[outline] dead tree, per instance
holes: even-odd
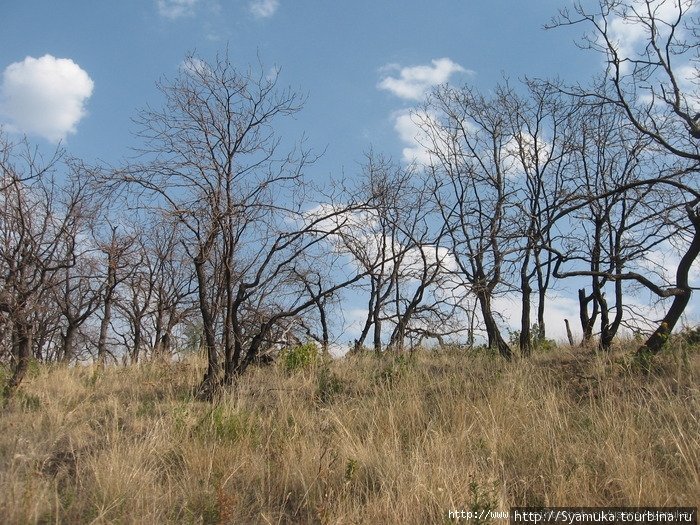
[[[75,231],[79,229],[82,218],[81,212],[86,198],[85,187],[80,184],[60,186],[54,177],[55,171],[63,164],[60,153],[46,163],[26,144],[22,147],[11,144],[2,136],[0,150],[4,151],[2,158],[2,191],[0,202],[0,311],[3,315],[2,322],[10,333],[12,374],[5,388],[5,395],[10,396],[23,379],[32,355],[33,338],[37,331],[36,322],[42,303],[50,297],[50,288],[58,282],[57,274],[75,265]]]
[[[489,345],[507,359],[512,358],[512,350],[501,335],[492,301],[504,285],[505,256],[512,251],[513,231],[511,218],[513,186],[508,177],[506,166],[506,149],[510,139],[502,111],[497,100],[489,100],[470,88],[455,89],[448,86],[440,88],[433,93],[426,106],[422,126],[430,141],[426,146],[432,158],[431,171],[433,178],[433,199],[442,222],[446,227],[445,244],[454,259],[456,270],[478,302]]]
[[[575,86],[567,90],[589,104],[611,105],[620,109],[632,125],[662,151],[668,153],[671,172],[677,174],[697,173],[700,168],[700,122],[696,109],[698,101],[697,80],[700,70],[696,59],[700,43],[700,31],[694,15],[695,3],[691,0],[600,0],[593,8],[577,2],[572,10],[562,10],[549,27],[582,26],[587,30],[582,39],[582,46],[604,56],[607,66],[601,79],[591,87]],[[675,297],[665,318],[639,352],[656,352],[660,350],[659,342],[669,334],[689,300],[690,290],[687,280],[687,272],[696,256],[694,233],[677,269]],[[686,217],[695,229],[697,204],[693,186],[685,186]]]

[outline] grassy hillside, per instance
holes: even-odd
[[[507,510],[510,505],[697,505],[700,492],[700,351],[679,346],[654,364],[651,374],[640,373],[638,364],[621,355],[595,358],[588,350],[562,348],[509,364],[487,354],[450,352],[379,358],[369,355],[304,367],[304,360],[288,360],[292,372],[279,365],[250,370],[235,389],[212,405],[193,400],[191,390],[202,374],[197,359],[175,365],[151,364],[128,368],[52,368],[36,366],[0,418],[0,515],[5,523],[447,523],[449,510]]]

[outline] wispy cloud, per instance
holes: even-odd
[[[159,14],[164,17],[172,20],[193,15],[196,6],[199,0],[157,0],[156,3]]]
[[[377,85],[379,89],[386,90],[399,97],[408,100],[421,100],[431,88],[447,82],[454,73],[473,73],[448,58],[440,58],[431,60],[431,65],[421,65],[406,67],[402,67],[396,64],[390,64],[385,66],[379,71],[385,75]],[[398,71],[398,76],[389,76],[389,72]]]
[[[640,54],[645,52],[646,43],[650,41],[652,28],[644,17],[648,17],[646,6],[638,10],[642,15],[637,15],[633,10],[622,7],[613,11],[618,14],[610,18],[608,35],[613,45],[622,58],[629,57],[633,58]],[[700,8],[695,0],[650,0],[648,7],[652,12],[656,22],[653,27],[653,31],[657,33],[657,37],[667,38],[672,25],[677,19],[681,10],[685,13],[685,20],[690,22],[690,14],[696,14]],[[675,29],[676,36],[681,42],[688,31],[686,27],[681,26]],[[633,66],[627,62],[623,62],[621,66],[624,73],[630,72]]]
[[[93,92],[94,82],[80,66],[70,59],[56,58],[48,54],[39,58],[27,57],[21,62],[11,64],[4,70],[0,90],[0,113],[7,122],[9,129],[19,132],[41,136],[52,142],[58,142],[68,135],[76,132],[78,123],[86,114],[85,104]]]
[[[260,18],[267,18],[273,16],[279,7],[279,0],[253,0],[249,5],[249,10],[255,17]]]

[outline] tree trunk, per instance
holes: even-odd
[[[548,287],[548,279],[545,279],[540,263],[539,252],[536,251],[535,261],[536,263],[536,269],[538,292],[537,317],[538,325],[538,340],[544,340],[546,336],[545,307],[546,305],[546,291]]]
[[[101,322],[98,342],[97,346],[98,358],[98,366],[104,366],[106,360],[107,350],[107,336],[109,325],[111,321],[111,312],[114,295],[114,291],[116,287],[116,263],[115,256],[111,250],[108,254],[107,269],[107,281],[105,289],[104,308],[103,317]]]
[[[6,401],[11,397],[25,376],[31,356],[32,336],[31,332],[32,328],[31,324],[24,321],[14,322],[13,337],[13,374],[4,389],[4,396]]]
[[[520,271],[522,312],[521,313],[521,327],[519,339],[520,354],[526,357],[531,355],[532,346],[531,342],[530,323],[531,299],[532,289],[529,280],[528,271],[530,255],[530,250],[528,249],[525,254]]]
[[[579,314],[583,335],[581,343],[581,346],[585,346],[589,342],[592,337],[593,329],[598,313],[598,302],[593,300],[593,295],[587,296],[584,288],[578,290],[579,308]],[[589,317],[588,310],[588,304],[593,301],[593,308],[592,313]]]
[[[574,344],[574,339],[573,337],[568,319],[564,319],[565,323],[567,337],[569,344],[573,347],[575,343]]]
[[[62,334],[62,346],[61,363],[68,364],[75,356],[75,336],[77,332],[77,325],[74,323],[69,321],[64,334]]]
[[[112,293],[110,292],[105,296],[103,317],[101,321],[99,336],[97,347],[98,355],[98,362],[99,366],[104,366],[106,360],[107,350],[107,338],[108,328],[111,320],[112,298]]]
[[[140,317],[135,319],[134,326],[134,337],[133,341],[134,347],[132,351],[132,363],[134,364],[138,363],[140,356],[140,351],[142,336],[141,325],[141,321]]]
[[[382,350],[381,335],[381,310],[379,302],[377,302],[374,309],[373,314],[373,347],[375,352],[379,354]]]
[[[694,228],[693,238],[686,252],[679,263],[676,274],[676,287],[681,291],[674,298],[669,310],[657,329],[637,351],[638,356],[648,353],[656,354],[661,351],[671,332],[680,318],[690,300],[691,294],[688,277],[689,272],[693,263],[700,253],[700,210],[695,209],[696,202],[686,208],[687,214]]]
[[[512,352],[509,346],[501,335],[491,309],[491,299],[489,291],[484,291],[477,294],[482,314],[486,327],[489,347],[497,349],[502,357],[508,360],[512,359]]]
[[[199,396],[204,399],[211,400],[217,387],[217,378],[219,370],[218,353],[217,353],[215,336],[214,321],[211,311],[207,290],[209,285],[207,279],[203,260],[197,258],[195,265],[198,286],[199,304],[203,327],[207,356],[207,369],[199,387]]]
[[[317,302],[322,330],[322,353],[324,356],[328,356],[329,350],[329,340],[330,342],[329,329],[325,309],[324,303],[319,300]]]

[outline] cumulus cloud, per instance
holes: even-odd
[[[172,20],[183,17],[190,16],[194,13],[194,9],[199,0],[157,0],[156,4],[160,15],[164,17]]]
[[[381,71],[385,76],[376,86],[380,89],[388,91],[401,98],[409,100],[421,100],[432,87],[448,82],[451,76],[456,73],[473,73],[448,58],[432,59],[431,65],[421,65],[401,68],[398,64],[390,64],[383,67]],[[399,76],[389,76],[388,73],[397,71]]]
[[[405,145],[402,151],[402,159],[407,163],[415,163],[425,165],[429,165],[431,160],[431,156],[427,147],[429,143],[429,138],[423,129],[421,124],[424,118],[430,119],[431,115],[423,114],[419,115],[413,112],[399,112],[395,114],[394,128],[400,139]]]
[[[449,131],[440,123],[438,117],[434,112],[413,108],[414,109],[397,111],[391,116],[394,120],[394,129],[404,146],[402,150],[402,160],[407,163],[412,163],[427,166],[436,161],[433,151],[437,148],[443,148],[452,142]]]
[[[39,58],[27,57],[23,61],[11,64],[4,70],[0,92],[0,113],[10,129],[14,131],[41,136],[52,142],[56,142],[75,132],[79,122],[86,114],[85,104],[93,92],[94,83],[88,74],[77,64],[70,59],[56,58],[48,54]]]
[[[279,6],[279,0],[253,0],[249,5],[249,10],[255,17],[260,18],[267,18],[273,16],[277,10]]]

